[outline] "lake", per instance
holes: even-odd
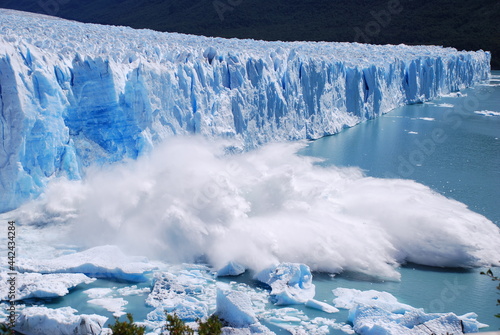
[[[323,158],[323,165],[354,166],[362,168],[368,176],[387,178],[400,178],[411,179],[428,186],[437,192],[466,204],[470,209],[487,217],[496,224],[500,224],[500,89],[500,71],[492,71],[491,83],[464,90],[460,94],[443,97],[428,103],[411,105],[398,108],[383,116],[346,130],[337,135],[323,138],[310,143],[301,154]],[[327,276],[316,277],[318,299],[332,301],[331,288],[346,287],[363,290],[372,289],[390,292],[403,302],[430,312],[453,312],[460,315],[470,312],[478,313],[478,321],[491,325],[481,331],[491,331],[500,329],[500,319],[494,317],[499,311],[496,305],[495,283],[478,273],[483,269],[441,269],[408,264],[400,269],[402,277],[401,282],[372,282],[343,275],[331,279]]]

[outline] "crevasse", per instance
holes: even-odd
[[[0,9],[0,213],[15,208],[28,199],[38,196],[52,177],[63,176],[74,179],[81,178],[87,166],[136,158],[169,136],[191,134],[234,139],[243,149],[250,149],[271,141],[314,139],[339,132],[343,129],[388,112],[398,106],[425,101],[475,84],[490,78],[490,54],[484,51],[466,52],[436,46],[370,45],[351,43],[304,42],[274,42],[213,38],[79,23],[45,16]]]

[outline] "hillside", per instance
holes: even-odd
[[[144,0],[88,0],[84,1],[70,0],[2,0],[0,7],[54,15],[83,22],[130,26],[136,28],[148,28],[156,30],[212,36],[248,38],[269,40],[344,41],[370,42],[376,44],[431,44],[449,46],[459,49],[472,50],[484,49],[493,52],[492,67],[500,70],[500,29],[496,21],[500,16],[500,2],[493,0],[466,1],[436,0],[412,1],[408,0],[374,1],[362,0],[277,0],[273,1],[257,0],[217,0],[213,1],[191,0],[178,1]]]

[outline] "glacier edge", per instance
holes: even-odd
[[[491,57],[487,51],[461,52],[454,49],[432,46],[380,46],[351,43],[301,42],[270,42],[213,38],[86,24],[0,9],[0,118],[0,212],[5,212],[40,194],[49,180],[58,176],[80,180],[87,166],[137,158],[171,135],[200,134],[207,137],[222,137],[237,140],[247,150],[269,142],[318,138],[335,133],[403,105],[425,101],[474,85],[489,78]]]

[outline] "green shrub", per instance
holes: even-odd
[[[208,318],[206,322],[201,322],[201,320],[198,320],[199,329],[198,330],[199,335],[218,335],[222,334],[222,323],[218,317],[214,314]]]
[[[167,332],[166,334],[173,335],[191,335],[195,334],[195,331],[185,324],[186,323],[175,314],[166,314],[167,319],[167,323],[164,328]],[[202,322],[201,319],[197,320],[198,324],[198,335],[218,335],[222,334],[222,323],[216,315],[213,315],[208,318],[206,322]]]
[[[186,325],[184,321],[181,319],[175,314],[171,315],[172,314],[166,314],[167,319],[167,323],[164,328],[169,332],[166,334],[175,335],[193,335],[194,331]]]
[[[138,326],[134,324],[133,318],[131,313],[127,313],[126,317],[127,315],[128,322],[126,321],[120,322],[118,318],[115,318],[115,324],[108,327],[113,331],[113,335],[144,335],[145,331],[145,327],[143,326]]]
[[[5,335],[9,335],[14,334],[14,330],[12,329],[10,324],[4,323],[0,323],[0,334]]]

